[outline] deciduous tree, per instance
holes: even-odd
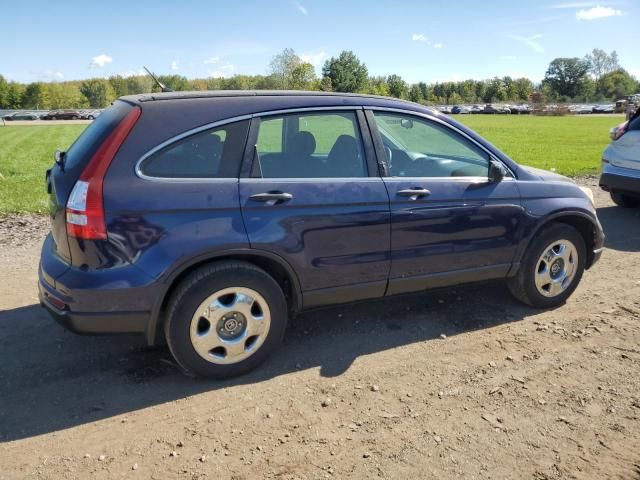
[[[406,82],[398,75],[394,75],[387,76],[387,83],[390,95],[397,98],[406,98],[408,94],[408,87]]]
[[[586,55],[585,58],[589,65],[589,70],[593,75],[597,82],[604,74],[612,72],[621,68],[619,64],[617,52],[615,50],[608,54],[602,49],[595,48],[591,53]]]
[[[589,68],[589,64],[586,60],[578,58],[556,58],[550,64],[545,74],[544,81],[558,95],[562,97],[572,98],[581,95]]]
[[[633,77],[628,72],[623,69],[619,69],[606,73],[601,76],[596,85],[596,92],[605,98],[613,101],[635,93],[635,89],[637,88],[637,83]]]
[[[368,71],[365,64],[361,62],[353,52],[349,51],[342,51],[337,58],[333,57],[325,62],[323,69],[323,76],[330,78],[331,88],[332,91],[343,92],[356,92],[365,90],[368,77]]]

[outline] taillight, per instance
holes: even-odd
[[[620,138],[627,132],[628,124],[629,122],[627,121],[611,129],[610,134],[611,139],[615,141],[616,140]]]
[[[115,155],[140,116],[142,110],[138,107],[134,107],[129,113],[106,138],[93,156],[75,184],[68,199],[66,209],[66,222],[68,235],[79,238],[90,240],[102,240],[107,238],[103,199],[103,182],[107,171]]]

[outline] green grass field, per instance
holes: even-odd
[[[575,117],[553,117],[464,115],[456,118],[488,139],[519,163],[546,169],[554,169],[559,173],[572,176],[598,172],[601,152],[609,142],[608,129],[622,121],[622,116],[610,117],[587,116]],[[65,150],[84,129],[85,125],[45,125],[41,126],[10,126],[0,127],[0,214],[19,212],[46,212],[47,206],[44,179],[45,170],[53,164],[53,152],[57,149]],[[267,149],[277,148],[276,140],[269,140]],[[318,145],[318,149],[329,151],[329,145]]]
[[[85,127],[85,125],[52,125],[50,126],[10,126],[0,127],[0,214],[4,214],[16,212],[43,212],[47,210],[47,198],[45,188],[45,172],[53,163],[53,154],[56,149],[66,150]]]
[[[601,154],[610,141],[608,133],[610,128],[624,121],[624,115],[603,117],[588,115],[581,116],[551,117],[500,115],[459,115],[455,118],[487,139],[520,164],[549,170],[553,168],[558,173],[569,176],[575,176],[598,172],[600,166]]]

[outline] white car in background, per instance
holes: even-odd
[[[640,108],[634,115],[627,121],[612,129],[610,133],[612,141],[602,154],[602,169],[599,184],[602,189],[609,192],[613,201],[619,206],[632,207],[640,207]]]

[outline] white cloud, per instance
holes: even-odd
[[[597,6],[587,10],[583,9],[576,12],[576,18],[579,20],[584,20],[589,21],[604,18],[622,15],[622,11],[609,7]]]
[[[57,70],[49,69],[41,71],[29,71],[29,74],[34,76],[43,81],[58,81],[64,79],[64,74]]]
[[[107,65],[108,64],[112,63],[113,59],[113,58],[105,54],[103,54],[93,57],[90,66],[93,67],[97,67],[101,68]]]
[[[44,72],[44,76],[49,78],[53,80],[60,80],[64,78],[64,74],[62,72],[58,71],[51,70],[47,70]]]
[[[203,63],[206,64],[216,64],[220,61],[220,57],[214,56],[206,59],[205,59]]]
[[[434,43],[428,39],[428,38],[425,34],[421,33],[413,33],[411,36],[412,41],[425,43],[426,45],[431,46],[436,49],[440,49],[444,47],[443,43],[439,42]]]
[[[308,10],[298,1],[294,1],[293,3],[297,10],[304,15],[308,15]]]
[[[328,57],[325,51],[320,51],[316,53],[305,53],[300,55],[300,58],[305,62],[309,63],[315,67],[317,67],[321,65],[323,61]]]
[[[178,62],[175,60],[171,62],[170,67],[171,70],[174,71],[178,70],[179,66],[178,67]]]
[[[505,35],[509,38],[523,44],[533,51],[537,53],[543,53],[544,49],[541,44],[536,41],[544,36],[541,34],[537,34],[528,37],[524,37],[519,35]]]
[[[209,76],[212,77],[222,77],[226,78],[232,75],[236,69],[235,65],[230,63],[226,63],[226,64],[220,66],[219,69],[212,71],[209,72]]]
[[[579,2],[563,3],[550,5],[545,8],[552,9],[565,9],[582,8],[586,7],[597,6],[599,3],[592,1],[581,1]]]
[[[133,76],[143,76],[148,75],[146,71],[142,68],[141,68],[137,70],[129,70],[118,74],[124,77]]]

